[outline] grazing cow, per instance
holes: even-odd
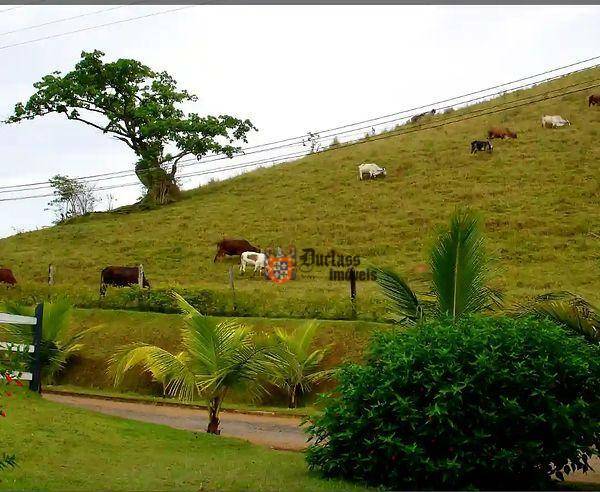
[[[268,266],[268,259],[267,255],[263,253],[259,253],[251,251],[246,251],[241,254],[240,261],[240,273],[245,273],[247,265],[254,265],[254,274],[258,271],[262,276],[263,270]]]
[[[9,284],[7,285],[14,286],[17,282],[17,281],[13,274],[11,270],[7,268],[0,268],[0,283]]]
[[[368,175],[369,179],[374,179],[380,176],[387,176],[386,169],[379,166],[373,163],[364,163],[358,166],[359,179],[362,180],[364,175]]]
[[[214,263],[218,259],[222,259],[225,255],[232,256],[237,256],[247,251],[259,253],[261,248],[252,246],[247,240],[241,239],[222,239],[217,245],[218,250],[214,259]]]
[[[547,115],[542,117],[542,127],[547,128],[554,128],[561,127],[567,125],[571,125],[571,123],[567,120],[558,115]]]
[[[415,123],[417,122],[425,116],[429,115],[433,115],[437,112],[435,111],[437,110],[433,109],[431,111],[418,114],[410,118],[410,123]]]
[[[471,142],[471,154],[475,154],[479,151],[486,151],[489,153],[491,153],[493,149],[493,146],[489,140],[484,141],[476,140]]]
[[[508,138],[517,139],[517,133],[510,130],[510,129],[506,128],[492,127],[488,132],[488,139],[503,139]]]
[[[588,103],[588,107],[590,107],[594,105],[600,105],[600,94],[595,94],[597,95],[590,95],[589,98]]]
[[[119,287],[123,287],[127,286],[136,285],[139,283],[139,276],[140,272],[138,267],[108,266],[103,269],[101,273],[101,278],[100,295],[104,297],[108,285]],[[150,288],[150,285],[145,276],[144,272],[142,270],[142,282],[144,288]]]

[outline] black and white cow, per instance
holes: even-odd
[[[492,143],[488,140],[483,141],[477,140],[471,142],[471,154],[475,154],[479,151],[486,151],[490,153],[492,152],[493,148],[493,147]]]

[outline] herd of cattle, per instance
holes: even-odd
[[[478,152],[485,151],[489,153],[493,152],[493,145],[491,141],[494,139],[517,139],[517,133],[507,128],[493,127],[488,130],[486,140],[473,140],[470,145],[470,153],[475,154]],[[387,176],[386,169],[374,163],[366,163],[358,165],[358,175],[360,180]],[[571,125],[570,121],[559,115],[544,115],[541,119],[541,124],[543,128],[558,128]],[[588,108],[596,105],[600,106],[600,95],[594,94],[589,96],[588,101]],[[428,112],[422,113],[414,116],[410,119],[410,123],[415,123],[425,116],[432,115],[436,113],[435,109]]]
[[[254,266],[254,272],[261,271],[268,266],[268,256],[258,247],[254,246],[244,239],[223,239],[217,245],[217,251],[214,262],[228,256],[240,256],[240,272],[245,272],[248,265]],[[107,286],[124,286],[139,285],[146,288],[151,288],[142,269],[138,267],[108,266],[101,271],[100,292],[101,296],[105,295]],[[494,127],[487,131],[487,140],[475,140],[471,142],[471,154],[483,151],[492,152],[493,148],[491,140],[496,139],[517,139],[517,133],[507,128]],[[386,169],[374,163],[363,163],[358,166],[358,174],[360,181],[366,178],[371,179],[387,175]],[[541,119],[542,128],[556,128],[571,125],[570,121],[558,115],[544,115]],[[0,284],[15,286],[18,282],[10,268],[0,268]],[[589,96],[588,107],[600,106],[600,95],[594,94]],[[414,116],[410,121],[414,123],[426,115],[435,114],[435,110]]]
[[[247,241],[242,239],[223,239],[217,245],[217,253],[214,259],[214,262],[227,256],[240,256],[240,272],[245,272],[248,265],[254,266],[254,272],[258,271],[262,274],[264,268],[266,268],[268,261],[268,256],[261,252],[260,248],[252,245]],[[120,266],[109,266],[102,269],[100,277],[100,296],[105,296],[108,286],[123,287],[139,285],[143,288],[150,288],[150,285],[141,266],[132,267]],[[11,286],[15,286],[17,281],[11,269],[7,268],[0,268],[0,284],[5,284]]]

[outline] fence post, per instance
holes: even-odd
[[[54,286],[55,276],[55,268],[53,264],[49,264],[48,269],[48,285],[52,286],[53,284]]]
[[[41,353],[43,322],[43,303],[37,305],[35,311],[36,323],[33,328],[33,340],[34,352],[32,372],[32,379],[29,386],[30,390],[40,393],[42,389],[41,380]]]
[[[233,266],[229,266],[229,271],[228,269],[229,277],[229,283],[232,291],[233,305],[233,311],[236,312],[237,310],[235,292],[234,281],[234,277]]]
[[[143,289],[143,280],[144,276],[143,265],[141,264],[139,264],[138,269],[138,285],[140,289]]]
[[[350,296],[352,312],[352,319],[356,319],[357,314],[356,303],[356,272],[353,266],[349,268],[350,293]]]

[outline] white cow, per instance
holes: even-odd
[[[547,115],[542,117],[542,127],[546,127],[551,128],[561,127],[567,125],[571,125],[571,123],[567,120],[558,115]]]
[[[380,175],[387,176],[386,169],[381,167],[376,164],[372,163],[364,163],[358,166],[359,180],[363,180],[363,175],[368,174],[369,178],[373,179]]]
[[[262,276],[263,269],[267,267],[268,263],[267,255],[263,253],[258,253],[249,251],[247,252],[243,252],[240,257],[240,273],[245,273],[247,265],[254,265],[254,274],[258,271]]]

